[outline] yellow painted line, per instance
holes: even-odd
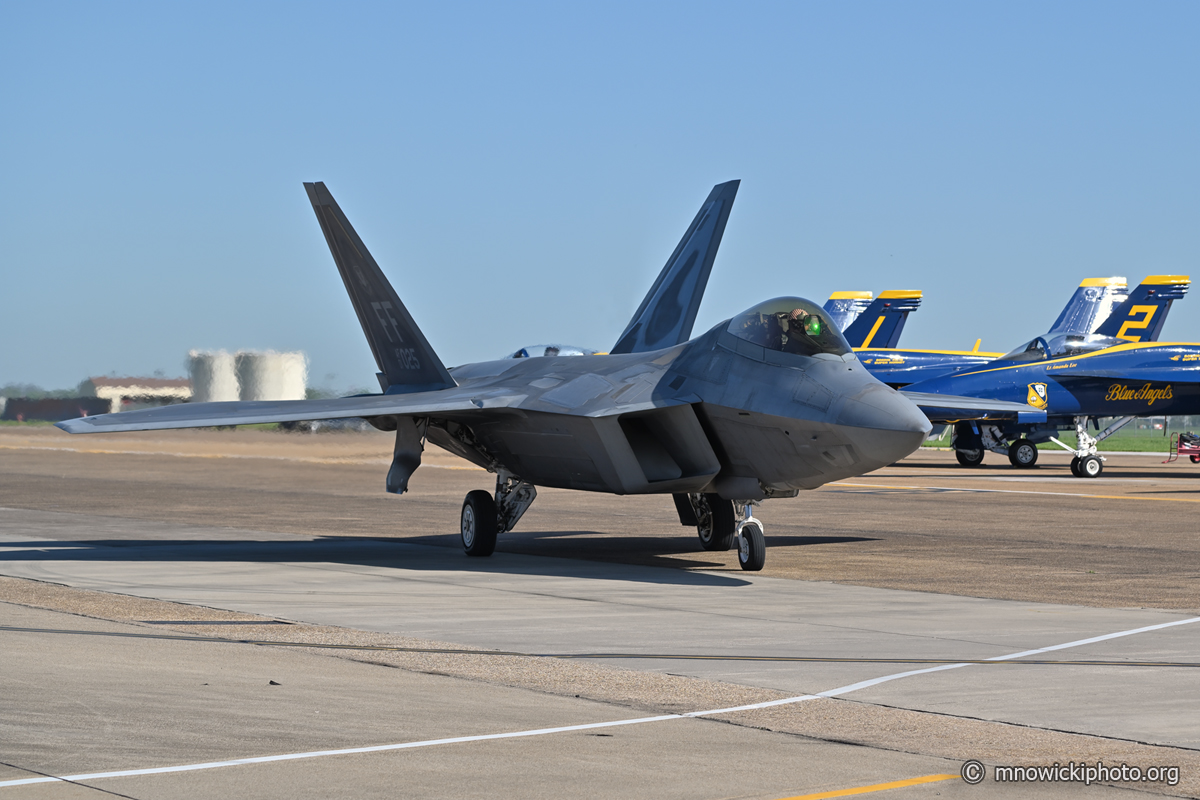
[[[836,291],[831,294],[829,299],[833,300],[842,299],[873,299],[873,294],[869,291]]]
[[[864,349],[869,348],[870,344],[884,320],[884,316],[880,315],[874,324],[864,341],[862,347]]]
[[[1149,497],[1133,495],[1109,495],[1023,490],[1009,490],[962,487],[889,485],[864,484],[841,482],[835,482],[826,485],[831,486],[841,486],[857,488],[892,489],[923,491],[927,490],[987,493],[1006,493],[1030,495],[1039,495],[1052,497],[1063,496],[1099,499],[1161,501],[1187,502],[1200,503],[1200,498]]]
[[[788,797],[781,800],[822,800],[826,798],[832,798],[849,796],[906,787],[916,785],[942,781],[961,777],[956,774],[937,774],[885,783]]]
[[[1105,278],[1089,278],[1085,279],[1080,283],[1079,287],[1097,287],[1116,286],[1123,287],[1127,286],[1127,278],[1114,276]]]
[[[335,456],[325,457],[274,456],[268,455],[203,453],[86,448],[10,445],[0,445],[0,450],[67,452],[85,454],[124,455],[145,455],[187,458],[222,459],[251,459],[320,464],[373,464],[386,465],[392,461],[384,456],[374,457]],[[450,465],[422,464],[426,467],[455,470],[472,470],[483,471],[481,467]]]

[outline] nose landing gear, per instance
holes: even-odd
[[[1049,440],[1075,455],[1071,464],[1071,473],[1077,477],[1092,478],[1098,477],[1103,472],[1103,463],[1106,459],[1098,453],[1097,444],[1105,439],[1133,420],[1133,415],[1118,419],[1094,437],[1087,432],[1088,417],[1075,417],[1075,422],[1078,446],[1073,448],[1054,437]]]
[[[739,563],[742,569],[746,571],[760,571],[765,564],[766,546],[762,523],[752,516],[753,501],[738,501],[737,505],[741,512],[741,517],[737,523],[735,528],[738,547]]]

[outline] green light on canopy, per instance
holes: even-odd
[[[806,333],[811,336],[819,336],[821,333],[822,327],[821,318],[815,315],[811,315],[806,318],[804,324]]]

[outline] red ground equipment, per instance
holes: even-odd
[[[1196,433],[1174,433],[1171,438],[1170,456],[1162,463],[1171,463],[1183,455],[1187,455],[1193,463],[1200,463],[1200,437]]]

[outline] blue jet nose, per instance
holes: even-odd
[[[837,418],[837,424],[857,429],[853,437],[864,460],[876,463],[876,468],[893,463],[909,455],[922,445],[933,427],[922,411],[907,397],[881,383],[875,382],[853,396],[846,398]]]

